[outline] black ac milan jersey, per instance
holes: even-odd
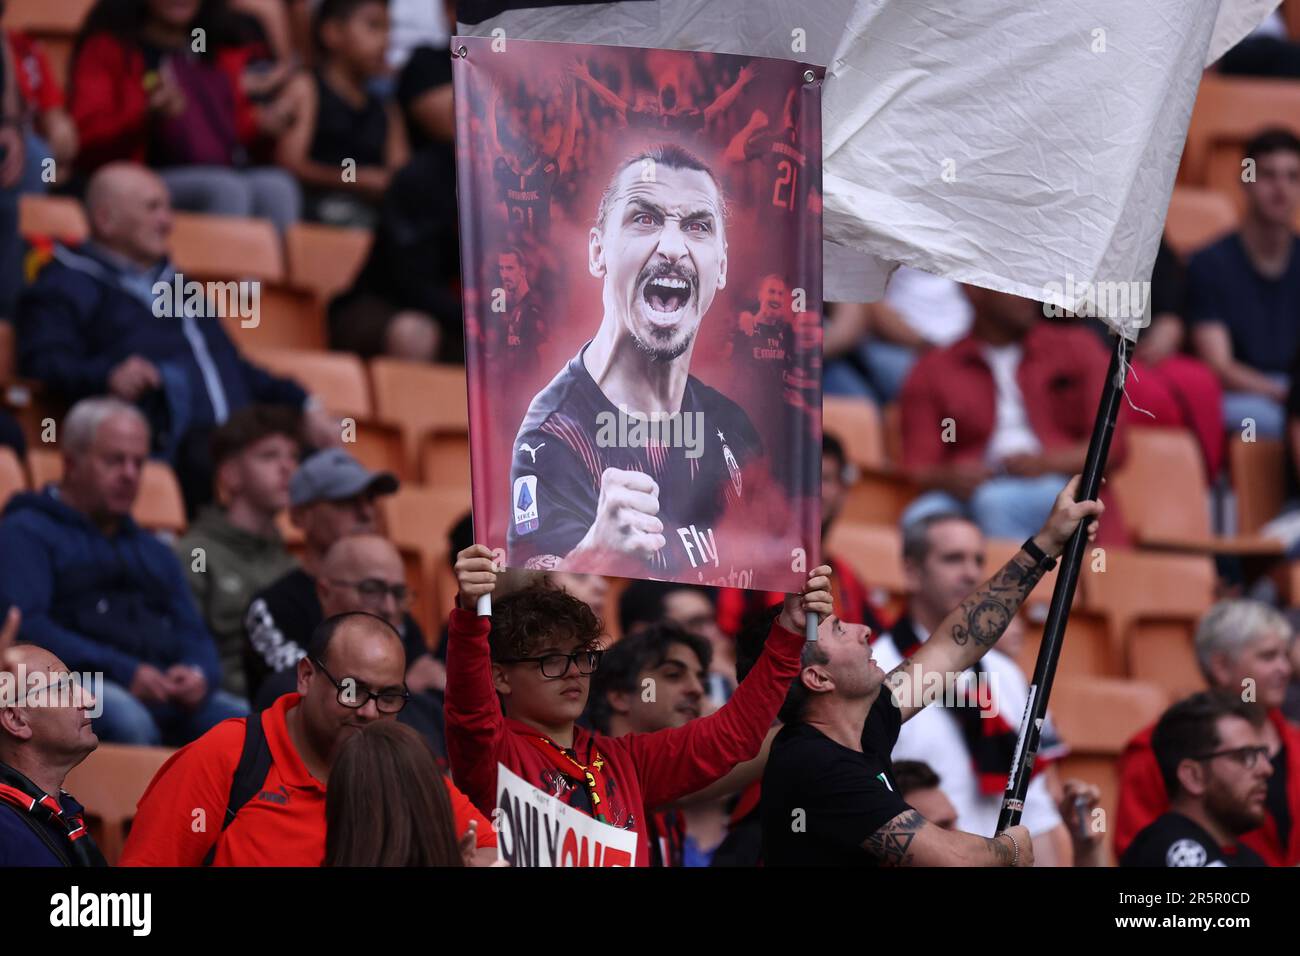
[[[1267,865],[1261,857],[1241,842],[1228,847],[1221,847],[1211,834],[1191,819],[1174,811],[1168,811],[1138,833],[1120,860],[1120,867],[1258,867]]]
[[[767,172],[758,199],[759,208],[769,213],[777,212],[792,213],[806,204],[808,192],[805,171],[808,156],[796,145],[797,135],[793,127],[777,131],[763,131],[749,138],[744,147],[745,159],[761,159]]]
[[[785,368],[793,357],[793,330],[787,322],[779,317],[771,322],[755,321],[752,333],[745,333],[743,329],[738,329],[734,337],[734,355],[737,360],[751,362],[761,366],[772,363],[781,368]]]
[[[659,485],[659,517],[667,545],[646,563],[646,575],[681,579],[698,575],[703,580],[745,561],[748,556],[729,552],[717,526],[728,508],[746,499],[744,468],[763,454],[761,439],[745,412],[731,400],[693,376],[688,378],[681,407],[682,427],[670,434],[665,425],[656,440],[639,440],[631,416],[623,415],[593,381],[583,361],[586,345],[549,384],[534,397],[515,440],[511,476],[511,518],[508,535],[508,561],[513,566],[553,567],[547,555],[561,559],[580,542],[596,519],[602,473],[607,467],[646,473]]]
[[[559,176],[559,165],[553,157],[543,154],[528,167],[516,172],[502,156],[496,159],[493,172],[500,196],[507,208],[510,228],[513,234],[545,235],[549,227],[551,196]]]

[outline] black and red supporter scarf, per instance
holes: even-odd
[[[1008,773],[1015,755],[1018,736],[1016,731],[1001,715],[995,700],[990,699],[990,707],[983,707],[979,700],[978,683],[985,670],[979,661],[970,669],[975,680],[966,684],[966,699],[956,701],[957,707],[947,708],[958,724],[970,755],[981,794],[996,795],[1005,792]],[[890,631],[895,647],[904,658],[910,658],[921,645],[909,616],[902,615]]]
[[[686,832],[685,818],[678,809],[648,813],[645,835],[650,849],[650,866],[655,867],[684,867],[684,859]]]
[[[0,802],[15,806],[35,832],[63,859],[71,866],[102,867],[108,865],[86,829],[82,816],[64,810],[58,798],[46,793],[24,775],[5,764],[0,763]],[[63,838],[56,847],[48,831],[48,826],[57,831]]]
[[[576,779],[585,786],[592,805],[592,817],[601,823],[612,823],[607,814],[609,804],[605,777],[602,771],[606,762],[605,758],[592,744],[587,764],[580,763],[572,753],[566,750],[547,737],[531,734],[526,737],[530,744],[550,760],[565,775]]]

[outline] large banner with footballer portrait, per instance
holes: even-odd
[[[453,38],[460,213],[475,535],[513,566],[796,592],[817,560],[820,533],[821,285],[821,69],[784,60],[633,48],[521,41],[501,38]]]

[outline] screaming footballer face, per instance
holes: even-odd
[[[672,361],[688,351],[716,292],[726,284],[727,257],[721,196],[712,177],[705,171],[637,161],[623,169],[617,177],[614,198],[601,225],[591,231],[589,243],[589,267],[593,275],[604,278],[604,312],[616,314],[622,331],[653,361]]]

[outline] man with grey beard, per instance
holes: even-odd
[[[763,455],[762,441],[742,408],[689,373],[700,323],[728,276],[724,202],[717,179],[704,162],[680,146],[662,144],[622,162],[602,196],[588,243],[588,271],[602,281],[603,319],[595,335],[533,400],[516,437],[511,477],[512,518],[508,533],[509,564],[533,568],[676,577],[702,567],[711,582],[745,586],[743,565],[754,559],[735,546],[729,548],[715,527],[730,506],[753,498],[753,481],[746,485],[746,467]],[[697,436],[697,441],[669,442],[635,439],[644,434]]]

